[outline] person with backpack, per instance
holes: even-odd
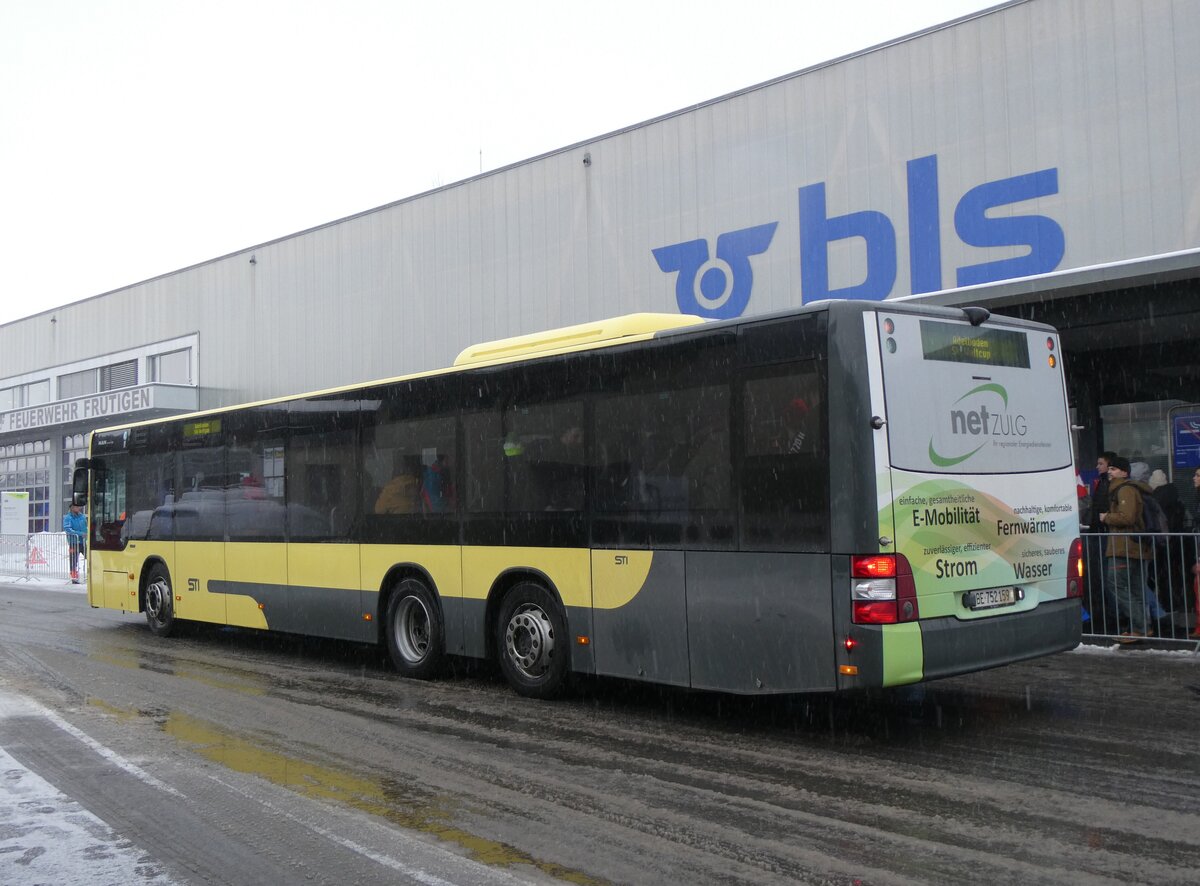
[[[1153,545],[1140,535],[1146,531],[1144,500],[1152,497],[1149,485],[1129,480],[1130,462],[1125,457],[1115,456],[1108,467],[1109,489],[1109,508],[1098,517],[1109,533],[1107,542],[1105,595],[1118,614],[1118,628],[1123,619],[1129,626],[1129,630],[1122,632],[1118,643],[1133,643],[1156,634],[1147,624],[1145,562],[1154,556]]]

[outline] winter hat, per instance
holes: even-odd
[[[1141,482],[1146,482],[1150,475],[1150,469],[1148,464],[1141,461],[1131,462],[1130,473],[1130,479]]]
[[[1148,483],[1152,489],[1157,489],[1168,484],[1167,478],[1164,472],[1160,469],[1156,469],[1151,475]]]
[[[1117,456],[1110,460],[1110,467],[1116,468],[1125,472],[1126,474],[1130,474],[1130,463],[1128,459],[1120,456]]]

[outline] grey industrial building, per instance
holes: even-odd
[[[0,489],[31,492],[30,531],[56,527],[87,431],[108,424],[302,392],[446,365],[470,343],[636,311],[686,312],[715,317],[761,314],[824,298],[923,298],[941,303],[974,304],[1055,323],[1062,331],[1082,466],[1104,447],[1134,454],[1175,474],[1181,493],[1194,458],[1180,435],[1200,397],[1195,345],[1200,335],[1200,6],[1192,0],[1020,0],[479,176],[0,326]]]

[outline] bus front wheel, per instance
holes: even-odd
[[[501,668],[508,682],[518,694],[526,697],[546,699],[559,695],[566,687],[569,678],[570,654],[565,619],[557,600],[544,588],[530,581],[515,586],[504,598],[497,624],[497,647]]]
[[[151,568],[147,582],[145,600],[145,612],[149,629],[157,636],[166,637],[171,635],[175,626],[172,590],[169,575],[165,567],[159,563]]]
[[[385,622],[387,646],[392,663],[401,676],[416,679],[429,679],[437,673],[442,661],[444,650],[444,634],[441,614],[433,593],[423,582],[413,578],[406,578],[397,585],[389,598]]]

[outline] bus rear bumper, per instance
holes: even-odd
[[[920,621],[923,650],[923,680],[930,680],[990,668],[1072,649],[1080,643],[1082,627],[1081,601],[1077,598],[1042,602],[1034,610],[965,622],[951,617]]]

